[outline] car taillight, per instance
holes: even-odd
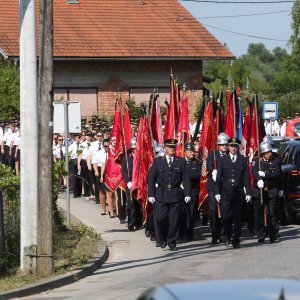
[[[300,175],[300,170],[292,170],[290,173],[291,176],[296,176]]]

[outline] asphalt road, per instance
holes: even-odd
[[[197,228],[195,241],[187,243],[179,243],[177,252],[172,252],[167,249],[156,248],[155,243],[146,238],[143,230],[129,233],[125,225],[120,225],[118,219],[111,219],[107,216],[100,216],[100,206],[81,198],[71,199],[71,212],[84,223],[93,227],[102,234],[103,239],[107,242],[110,253],[108,261],[92,275],[72,284],[37,295],[21,299],[99,299],[103,300],[114,299],[135,299],[146,289],[152,286],[165,283],[204,280],[253,278],[279,278],[300,279],[300,225],[292,225],[281,228],[281,237],[278,243],[272,244],[266,243],[258,244],[256,238],[252,236],[244,229],[240,249],[233,249],[224,245],[210,246],[209,227],[201,227]],[[65,200],[60,200],[60,206],[65,208]]]

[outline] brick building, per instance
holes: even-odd
[[[169,83],[171,68],[180,85],[186,83],[189,96],[190,112],[194,110],[203,93],[202,62],[207,59],[232,59],[233,55],[214,37],[176,0],[54,0],[54,99],[80,100],[83,117],[95,114],[104,115],[111,115],[114,111],[114,103],[117,96],[121,95],[123,99],[134,98],[137,102],[148,101],[153,88],[158,88],[162,102],[169,97]],[[19,1],[0,0],[0,54],[6,59],[12,59],[18,62],[19,50]]]

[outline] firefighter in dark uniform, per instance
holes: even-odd
[[[280,159],[273,156],[272,153],[272,146],[264,141],[260,146],[261,157],[259,163],[257,158],[253,160],[253,164],[252,171],[254,179],[254,186],[252,191],[252,195],[254,199],[255,211],[255,219],[256,231],[258,238],[258,242],[264,242],[266,237],[269,236],[271,244],[277,240],[277,212],[278,198],[280,183]],[[264,211],[266,207],[266,218],[267,224],[265,224],[265,215]],[[261,198],[260,189],[262,189],[262,200]]]
[[[249,170],[246,158],[238,153],[240,141],[236,138],[231,138],[228,140],[229,146],[229,153],[221,157],[219,160],[217,168],[217,175],[215,189],[215,198],[221,205],[221,213],[222,223],[224,227],[224,241],[227,246],[232,242],[233,248],[240,248],[240,239],[242,223],[242,212],[243,202],[246,193],[246,201],[251,202],[250,179]],[[232,223],[234,223],[234,228],[232,232]],[[244,187],[246,192],[244,193]]]
[[[152,166],[149,170],[148,179],[149,184],[148,195],[149,196],[148,200],[151,204],[155,203],[155,214],[158,226],[161,242],[160,244],[163,249],[168,244],[170,250],[173,251],[177,250],[176,245],[178,230],[180,212],[182,201],[187,203],[191,201],[191,185],[188,173],[186,167],[185,159],[175,156],[175,148],[177,143],[177,139],[167,139],[164,143],[166,155],[162,157],[155,158]],[[183,184],[184,189],[183,191],[180,185]]]
[[[198,204],[199,192],[199,181],[201,176],[202,164],[200,160],[195,157],[194,149],[194,145],[188,141],[184,146],[186,164],[186,168],[191,182],[191,201],[187,203],[183,202],[182,203],[181,225],[182,227],[181,231],[185,237],[189,240],[193,240],[194,236],[194,230],[195,222],[197,215]]]
[[[127,156],[124,155],[122,162],[122,174],[127,186],[126,192],[127,198],[127,205],[128,225],[128,229],[131,231],[140,229],[142,225],[142,209],[140,204],[137,199],[133,198],[131,191],[132,183],[133,167],[134,153],[136,146],[137,140],[135,137],[130,140],[130,147],[131,149],[127,151]]]
[[[208,173],[208,175],[206,187],[208,191],[208,195],[210,216],[210,225],[212,233],[212,239],[211,243],[216,244],[220,242],[221,230],[221,221],[219,213],[220,213],[220,207],[219,203],[215,200],[215,185],[217,174],[217,165],[220,158],[225,155],[228,151],[228,141],[229,137],[224,133],[220,133],[217,139],[218,150],[209,152],[208,155],[206,164]]]

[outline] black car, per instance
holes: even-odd
[[[282,161],[281,162],[282,177],[281,182],[284,193],[283,197],[281,199],[281,220],[283,224],[294,223],[298,220],[300,220],[300,139],[296,139],[285,142],[280,145],[278,150],[278,154]]]

